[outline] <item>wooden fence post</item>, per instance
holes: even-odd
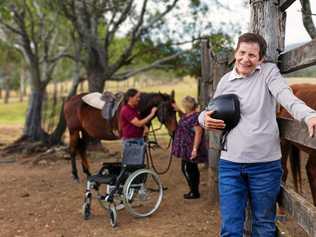
[[[200,109],[204,109],[207,104],[210,97],[209,96],[211,92],[210,90],[212,89],[211,86],[212,81],[211,74],[211,54],[209,42],[206,38],[201,41],[201,75],[202,75],[199,81],[198,82],[198,102],[202,108]]]
[[[203,110],[208,102],[210,98],[212,98],[215,91],[217,85],[220,79],[228,70],[229,58],[230,52],[221,53],[215,56],[211,51],[211,47],[208,40],[202,40],[201,44],[202,52],[201,58],[202,70],[202,77],[199,81],[198,90],[198,96],[199,102]],[[209,183],[209,187],[211,200],[210,201],[212,206],[218,205],[218,177],[217,166],[221,148],[220,145],[221,131],[216,131],[207,133],[207,139],[209,143],[209,167],[208,174],[210,182]]]

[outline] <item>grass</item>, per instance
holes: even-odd
[[[9,125],[20,125],[24,124],[25,117],[27,108],[27,102],[25,101],[23,102],[10,102],[7,104],[0,103],[0,124]]]

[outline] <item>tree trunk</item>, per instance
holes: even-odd
[[[23,70],[21,70],[20,77],[20,81],[19,96],[19,101],[22,102],[23,102],[24,95],[25,91],[25,86],[26,88],[25,84],[26,78],[25,71]]]
[[[4,100],[4,104],[8,104],[9,103],[10,93],[10,89],[8,85],[5,89]]]
[[[90,69],[87,74],[88,74],[88,84],[89,92],[98,92],[102,93],[104,90],[105,82],[104,77],[105,79],[104,70],[100,67],[96,66],[96,67]]]
[[[4,103],[7,104],[9,103],[10,91],[10,83],[9,76],[5,76],[4,79]]]
[[[41,126],[42,114],[42,107],[44,95],[44,90],[39,90],[34,89],[31,93],[28,108],[28,110],[25,122],[24,132],[23,132],[26,137],[34,141],[46,141],[46,135]]]

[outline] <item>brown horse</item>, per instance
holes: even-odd
[[[118,134],[114,132],[119,130],[118,119],[121,104],[112,119],[108,120],[102,119],[101,110],[96,109],[85,103],[81,99],[85,94],[80,94],[72,97],[64,103],[64,113],[70,136],[70,144],[69,142],[72,168],[72,175],[75,180],[79,181],[76,165],[76,161],[75,157],[78,152],[81,157],[83,171],[89,178],[90,174],[88,162],[86,156],[86,146],[89,137],[102,140],[114,140],[119,139]],[[141,97],[139,105],[139,109],[141,118],[146,117],[154,106],[158,106],[157,114],[158,120],[165,125],[168,130],[169,135],[172,135],[175,130],[177,125],[176,114],[172,105],[174,102],[174,91],[171,95],[160,93],[141,93]]]
[[[283,177],[283,181],[285,182],[288,174],[287,165],[287,157],[289,156],[294,183],[294,187],[297,192],[302,191],[302,183],[300,164],[300,151],[305,151],[308,155],[308,160],[306,166],[306,170],[311,190],[314,205],[316,206],[316,150],[307,147],[284,139],[281,140],[282,158],[282,163],[284,171]],[[316,110],[316,85],[310,84],[295,84],[291,85],[294,95],[295,95],[306,103],[310,107]],[[292,118],[290,114],[282,107],[281,107],[278,117]]]

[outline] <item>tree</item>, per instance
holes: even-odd
[[[4,36],[2,39],[16,48],[21,52],[29,69],[31,93],[25,123],[23,134],[24,137],[31,140],[40,140],[45,141],[47,137],[41,126],[41,115],[43,99],[46,87],[51,80],[55,68],[59,60],[66,55],[67,48],[64,43],[65,39],[61,37],[60,31],[62,25],[65,29],[68,27],[56,11],[50,11],[51,6],[50,1],[46,0],[37,1],[33,0],[28,0],[20,1],[17,0],[13,1],[4,1],[1,6],[0,25]]]
[[[19,68],[22,63],[22,61],[17,51],[11,47],[7,44],[2,42],[0,42],[0,50],[1,80],[0,86],[4,91],[4,103],[8,103],[9,102],[10,92],[12,90],[17,90],[19,87],[19,75],[20,71]]]
[[[177,6],[179,0],[143,0],[139,1],[129,0],[109,0],[105,1],[73,0],[58,0],[59,5],[61,6],[66,17],[70,20],[78,34],[79,38],[85,49],[85,58],[84,58],[87,75],[89,90],[102,92],[104,88],[106,80],[124,80],[131,76],[149,69],[159,67],[164,63],[179,56],[184,52],[180,51],[173,54],[169,54],[164,58],[160,58],[155,61],[151,58],[151,62],[141,68],[133,69],[131,67],[140,57],[144,57],[155,49],[159,49],[153,39],[159,42],[159,35],[166,37],[166,31],[171,30],[164,26],[166,18]],[[192,14],[205,13],[207,9],[201,1],[191,0],[191,8],[201,11],[192,11]],[[181,26],[188,32],[193,29],[191,22],[187,28],[183,25]],[[186,19],[182,19],[184,25]],[[202,5],[206,9],[201,9]],[[212,2],[217,3],[217,1],[213,0]],[[153,47],[144,47],[149,45]]]

